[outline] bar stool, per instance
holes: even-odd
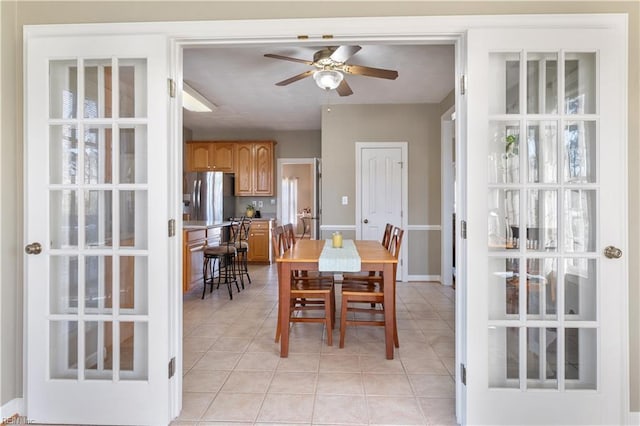
[[[211,293],[213,290],[215,265],[218,264],[218,272],[217,289],[221,284],[226,284],[229,292],[230,299],[233,299],[232,289],[231,284],[235,284],[238,292],[240,292],[240,288],[238,284],[236,269],[236,261],[237,251],[235,246],[235,242],[231,242],[218,246],[206,246],[203,251],[204,258],[203,269],[203,290],[202,299],[204,299],[206,292],[207,284],[211,285]],[[210,274],[210,278],[206,277]],[[232,236],[234,235],[232,229]]]
[[[248,240],[251,224],[251,218],[242,217],[237,229],[235,241],[235,246],[237,254],[236,259],[236,272],[240,277],[242,288],[244,288],[244,276],[246,275],[249,284],[251,284],[251,279],[248,270],[248,253],[249,247]]]

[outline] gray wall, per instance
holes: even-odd
[[[440,225],[440,104],[410,104],[406,105],[333,105],[330,111],[322,110],[322,156],[323,179],[322,202],[323,208],[322,225],[355,225],[356,198],[355,177],[355,142],[408,142],[408,210],[405,214],[409,225]],[[411,274],[440,275],[440,239],[424,232],[405,231],[409,257],[408,262],[412,269]],[[349,196],[350,203],[345,206],[340,203],[343,195]],[[432,260],[425,263],[424,257]]]
[[[629,260],[640,258],[640,204],[640,112],[640,1],[591,1],[587,2],[565,1],[546,2],[528,1],[503,2],[499,1],[409,1],[341,2],[339,7],[327,7],[327,2],[224,2],[152,1],[124,2],[15,2],[4,0],[0,2],[2,10],[0,83],[2,109],[0,116],[0,177],[2,185],[0,224],[0,251],[2,255],[2,269],[0,273],[0,333],[1,384],[0,405],[22,396],[22,334],[22,245],[22,213],[22,148],[22,112],[22,33],[23,25],[34,24],[159,21],[286,18],[372,16],[468,15],[566,13],[602,13],[613,12],[629,14],[629,90],[628,94],[629,116],[629,181]],[[631,403],[632,411],[640,411],[640,297],[640,262],[630,262],[630,296],[629,300]],[[343,214],[336,214],[337,221]]]

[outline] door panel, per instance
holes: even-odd
[[[27,102],[25,235],[28,242],[41,242],[42,254],[26,256],[27,346],[26,415],[38,423],[97,424],[168,423],[169,419],[168,340],[168,288],[166,215],[149,206],[165,206],[167,134],[164,124],[167,116],[166,81],[166,41],[163,37],[141,36],[33,38],[27,44]]]
[[[619,75],[624,56],[612,31],[514,30],[474,30],[469,32],[468,159],[488,159],[468,163],[468,276],[476,279],[467,288],[467,422],[473,424],[621,424],[624,369],[622,365],[624,313],[619,308],[624,301],[627,262],[603,257],[603,248],[610,244],[624,249],[626,222],[625,160],[623,76]]]

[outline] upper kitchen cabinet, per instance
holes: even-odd
[[[186,143],[186,172],[201,171],[209,171],[234,172],[234,143],[209,141],[191,141]]]
[[[275,141],[252,141],[250,142],[236,142],[235,196],[274,196],[274,159]]]

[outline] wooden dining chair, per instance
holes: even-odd
[[[384,294],[383,279],[382,275],[376,275],[374,276],[365,276],[361,279],[350,278],[345,280],[343,277],[341,293],[342,297],[341,307],[340,348],[344,347],[345,332],[348,325],[364,325],[385,326],[384,318],[379,320],[375,316],[384,315]],[[391,233],[388,250],[397,260],[399,256],[404,232],[401,228],[395,227]],[[394,343],[395,347],[399,347],[399,341],[397,331],[397,322],[394,315]],[[393,279],[395,280],[397,269],[397,264],[394,264],[393,273]],[[357,313],[364,314],[369,314],[367,318],[359,318]],[[348,319],[349,312],[353,314],[354,319]],[[363,304],[371,305],[364,308]]]
[[[327,331],[327,346],[332,346],[333,342],[332,333],[335,323],[335,294],[333,277],[303,275],[296,275],[292,270],[291,277],[291,292],[289,304],[289,322],[305,322],[324,323]],[[272,234],[272,243],[276,256],[280,256],[291,247],[283,226],[277,226]],[[307,311],[324,311],[324,316],[320,317],[303,315]],[[278,318],[275,338],[275,342],[280,341],[281,325]]]
[[[381,276],[379,272],[371,271],[367,274],[361,273],[354,273],[356,274],[349,273],[343,274],[343,281],[357,281],[368,280],[379,281]],[[391,240],[392,233],[394,226],[390,223],[386,223],[385,230],[382,239],[381,243],[388,251]],[[372,304],[371,307],[374,308],[376,304]]]

